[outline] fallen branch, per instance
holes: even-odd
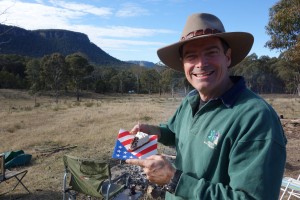
[[[42,154],[51,154],[64,150],[75,148],[78,146],[76,145],[72,146],[68,145],[64,146],[56,147],[40,148],[37,148],[34,150]]]

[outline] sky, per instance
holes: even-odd
[[[159,62],[156,51],[160,48],[177,42],[179,39],[187,18],[190,14],[197,13],[210,13],[215,15],[220,18],[227,32],[250,32],[254,37],[254,44],[249,54],[256,53],[259,57],[264,55],[272,57],[278,57],[279,52],[275,50],[270,50],[263,45],[271,38],[266,33],[265,27],[268,23],[269,19],[269,9],[279,1],[277,0],[166,0],[55,0],[0,0],[0,23],[10,25],[17,26],[28,30],[47,29],[61,29],[79,32],[86,34],[91,42],[95,44],[110,55],[122,61],[137,60],[142,61]]]

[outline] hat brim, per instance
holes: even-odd
[[[160,59],[165,65],[178,71],[184,72],[182,60],[181,62],[180,56],[181,57],[179,49],[182,45],[188,42],[200,39],[211,37],[218,37],[223,39],[228,44],[231,49],[231,65],[228,67],[232,67],[239,63],[247,56],[250,51],[254,41],[254,37],[250,33],[244,32],[226,32],[222,33],[212,34],[198,36],[193,38],[175,43],[161,48],[157,50],[157,54]]]

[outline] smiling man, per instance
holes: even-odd
[[[229,69],[244,59],[251,49],[253,42],[253,37],[250,33],[242,32],[226,32],[221,21],[216,16],[204,13],[189,15],[182,33],[180,41],[171,45],[158,49],[158,55],[162,62],[174,69],[185,73],[186,78],[195,89],[186,96],[177,110],[167,123],[159,126],[144,124],[137,124],[131,131],[133,135],[140,131],[150,134],[158,135],[159,140],[162,144],[175,146],[177,154],[175,164],[171,164],[166,158],[160,155],[152,156],[144,160],[132,159],[126,161],[127,163],[142,166],[150,182],[162,185],[167,190],[166,199],[201,199],[205,200],[214,199],[247,199],[270,200],[278,199],[286,158],[286,139],[279,119],[273,108],[260,97],[247,88],[243,77],[234,77],[229,75]]]
[[[222,42],[218,37],[209,38],[198,40],[185,44],[182,49],[183,49],[182,54],[183,66],[185,73],[187,79],[196,90],[199,91],[200,96],[203,101],[207,101],[211,99],[216,98],[220,96],[232,86],[232,83],[229,77],[228,67],[231,62],[231,49],[226,48],[225,51],[222,46]]]

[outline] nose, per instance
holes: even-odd
[[[195,60],[195,67],[200,68],[203,66],[206,66],[207,64],[207,60],[205,56],[200,54],[196,57],[198,58]]]

